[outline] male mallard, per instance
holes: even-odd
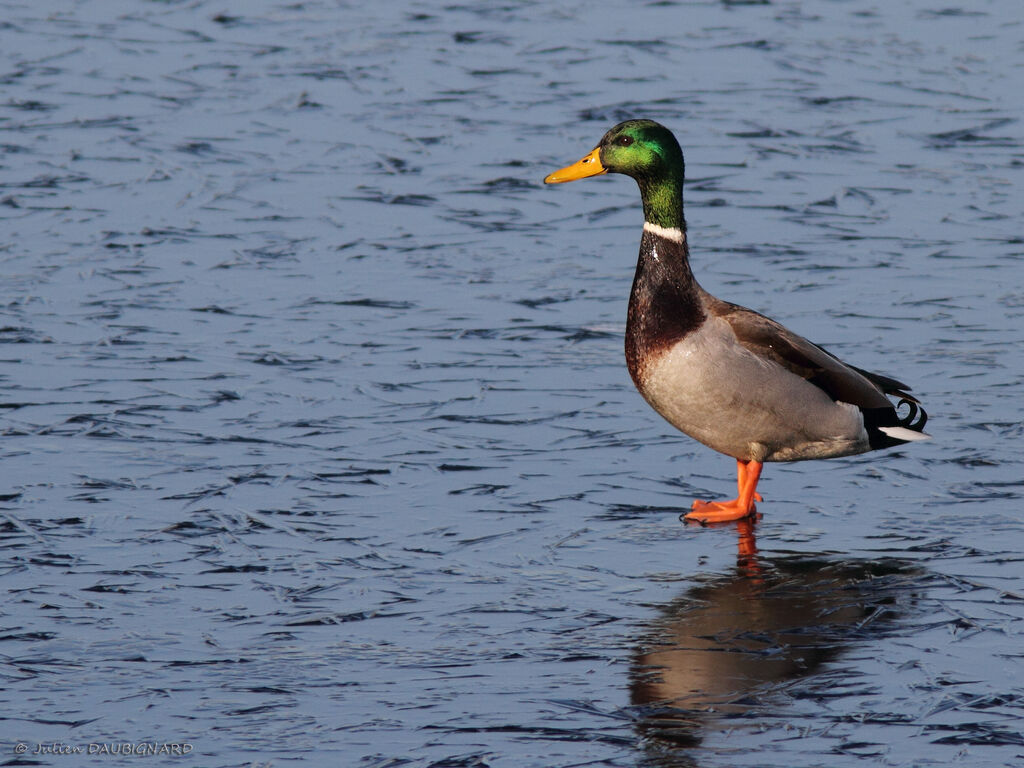
[[[691,272],[683,208],[684,157],[671,131],[651,120],[628,120],[610,129],[592,152],[574,164],[546,176],[545,183],[560,183],[611,172],[629,175],[639,184],[645,220],[636,272],[629,302],[625,342],[627,366],[636,386],[648,403],[675,427],[708,446],[737,460],[739,498],[721,502],[695,501],[684,519],[706,523],[740,519],[755,513],[756,487],[764,461],[788,461],[845,456],[929,438],[922,431],[928,416],[900,381],[849,366],[819,347],[759,313],[713,297],[698,284]],[[896,408],[908,405],[908,413],[901,417]],[[900,398],[895,407],[886,395]]]

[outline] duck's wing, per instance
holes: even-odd
[[[833,400],[854,405],[864,412],[866,423],[877,426],[902,426],[920,432],[927,417],[915,398],[907,393],[908,386],[895,379],[849,366],[821,347],[790,331],[774,320],[741,306],[715,299],[708,303],[707,310],[728,322],[740,345],[761,358],[775,363],[788,372],[817,386]],[[896,415],[896,406],[909,404],[910,413],[901,417]],[[895,407],[886,394],[900,399]]]

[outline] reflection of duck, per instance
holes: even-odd
[[[757,312],[714,298],[697,283],[690,268],[682,194],[685,161],[674,135],[662,125],[649,120],[629,120],[611,128],[587,157],[544,178],[546,183],[560,183],[610,172],[629,175],[639,183],[645,219],[637,268],[630,299],[626,333],[626,361],[637,388],[653,408],[677,428],[706,445],[737,460],[739,496],[728,502],[695,501],[687,519],[706,523],[733,520],[752,515],[762,463],[846,456],[924,439],[925,414],[900,381],[849,366],[821,348]],[[901,417],[887,395],[893,395],[909,412]]]
[[[637,727],[657,745],[667,742],[692,746],[699,742],[703,731],[721,719],[741,717],[771,702],[772,685],[810,675],[852,643],[880,631],[898,615],[900,602],[893,597],[911,586],[913,571],[905,563],[878,561],[840,562],[800,555],[756,559],[750,528],[741,532],[741,557],[736,573],[698,585],[662,608],[662,616],[654,621],[634,659],[631,674],[631,701],[641,707]],[[744,553],[742,537],[748,537]],[[678,766],[678,754],[670,764]]]

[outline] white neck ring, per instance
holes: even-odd
[[[680,244],[685,241],[685,236],[681,229],[677,228],[667,228],[645,221],[643,229],[645,231],[663,238]]]

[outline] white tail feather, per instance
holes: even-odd
[[[885,427],[878,427],[880,431],[895,439],[906,441],[918,441],[931,439],[931,436],[925,433],[912,430],[904,427],[894,426],[889,426]]]

